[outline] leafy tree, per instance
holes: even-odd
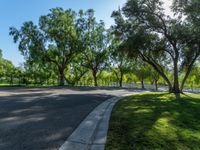
[[[198,86],[199,88],[200,80],[200,68],[197,66],[195,66],[192,70],[189,76],[187,81],[187,85],[191,87],[192,88],[193,88],[195,84],[197,88]]]
[[[15,69],[15,73],[14,74],[16,79],[17,77],[18,83],[18,85],[21,85],[22,83],[22,79],[24,71],[19,67],[16,67]]]
[[[88,73],[88,69],[84,67],[84,63],[83,54],[81,54],[75,57],[75,58],[70,64],[67,69],[66,74],[66,78],[65,76],[66,81],[68,84],[73,86],[77,84],[86,73],[87,71]]]
[[[22,27],[18,30],[15,28],[10,28],[10,35],[12,35],[15,43],[19,41],[19,49],[22,53],[25,56],[26,60],[32,60],[35,62],[41,61],[48,62],[53,64],[57,67],[57,71],[59,75],[60,81],[60,85],[64,85],[65,73],[66,68],[77,54],[81,52],[82,48],[81,49],[80,33],[83,29],[79,28],[77,16],[75,12],[71,10],[64,10],[61,8],[55,8],[51,9],[49,14],[45,16],[41,16],[39,20],[39,26],[34,25],[33,22],[25,22]]]
[[[4,59],[2,57],[2,50],[0,48],[0,77],[2,78],[3,77],[5,73],[4,64]]]
[[[16,68],[11,61],[8,60],[3,58],[2,50],[0,48],[0,78],[3,78],[9,81],[10,84],[13,84],[14,76],[15,76]]]
[[[152,66],[160,75],[166,82],[169,87],[169,91],[175,93],[181,93],[184,87],[185,82],[189,75],[191,71],[194,64],[199,57],[200,53],[199,38],[197,38],[198,32],[196,32],[195,24],[189,21],[188,17],[184,18],[178,17],[173,18],[165,14],[163,8],[162,1],[158,0],[150,0],[146,1],[136,0],[128,0],[126,4],[123,8],[123,15],[121,10],[113,12],[113,16],[115,19],[116,25],[114,26],[116,34],[123,42],[122,49],[127,52],[130,57],[139,57],[145,62]],[[167,70],[172,70],[173,74],[173,81],[166,74]],[[184,78],[181,82],[179,79],[180,74],[184,74]],[[172,10],[176,15],[176,11],[172,9]],[[189,14],[185,14],[190,18],[191,18]],[[197,14],[192,14],[197,17]]]
[[[158,90],[158,82],[160,78],[160,77],[159,73],[154,70],[150,68],[149,69],[149,77],[151,81],[151,82],[155,84],[155,88],[157,92]]]
[[[125,74],[131,71],[131,63],[129,59],[126,55],[127,54],[122,53],[119,49],[120,42],[119,41],[114,39],[112,42],[111,46],[110,49],[111,47],[110,53],[111,69],[114,73],[116,77],[118,82],[119,82],[119,87],[122,87],[123,79]]]
[[[145,89],[144,80],[148,78],[150,75],[149,67],[147,67],[144,63],[138,62],[136,62],[134,66],[133,64],[133,72],[138,79],[141,83],[142,90],[143,89]]]
[[[13,82],[16,69],[14,65],[13,65],[11,61],[4,59],[3,62],[3,67],[5,71],[5,77],[8,78],[10,84],[13,85],[14,82]]]
[[[110,33],[105,29],[105,25],[103,21],[97,22],[94,16],[94,11],[91,9],[86,12],[86,14],[87,18],[85,19],[83,24],[84,34],[84,43],[85,51],[83,52],[84,58],[84,62],[85,62],[84,66],[90,70],[91,70],[93,76],[94,82],[94,86],[98,86],[98,82],[97,81],[98,77],[106,66],[107,64],[108,54],[109,50],[110,38]]]

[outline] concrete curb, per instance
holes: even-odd
[[[114,97],[110,99],[107,100],[98,106],[85,118],[77,128],[68,138],[65,142],[59,149],[60,150],[104,150],[106,142],[109,125],[110,116],[114,106],[118,101],[124,97],[141,93],[141,92],[134,92],[130,94],[126,94],[119,97]],[[142,91],[142,94],[144,92],[149,92],[147,91]]]
[[[109,123],[110,116],[113,108],[116,103],[122,98],[125,96],[129,96],[128,95],[124,95],[120,97],[114,97],[112,98],[107,100],[98,106],[87,116],[73,133],[69,136],[67,140],[59,149],[60,150],[104,150],[106,141]]]

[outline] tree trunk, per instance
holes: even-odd
[[[122,72],[120,78],[119,83],[119,87],[122,87],[123,81],[123,75]]]
[[[164,71],[163,71],[160,69],[159,68],[155,63],[151,61],[146,59],[143,57],[141,58],[155,69],[155,71],[157,71],[160,75],[166,82],[168,84],[169,92],[173,92],[172,84],[171,83],[167,76],[165,75]]]
[[[183,91],[184,86],[187,79],[190,74],[190,73],[192,70],[194,64],[196,60],[199,55],[199,52],[191,62],[186,71],[186,73],[182,81],[181,85],[181,89],[179,90]]]
[[[94,85],[96,88],[98,86],[97,77],[97,73],[98,72],[94,71],[93,72]]]
[[[122,86],[122,80],[120,78],[119,85],[120,89]]]
[[[180,90],[183,91],[184,86],[187,79],[192,69],[191,67],[191,70],[186,72],[186,75],[184,77],[182,81]]]
[[[142,90],[143,89],[145,89],[144,82],[143,78],[141,81]]]
[[[10,85],[13,85],[13,75],[11,75],[10,78]]]
[[[158,86],[157,82],[159,81],[155,80],[155,88],[157,92],[158,90]]]
[[[175,60],[174,63],[174,82],[172,92],[175,93],[181,93],[181,91],[179,87],[179,83],[178,74],[178,63],[177,62],[179,61]]]
[[[60,86],[64,86],[65,80],[64,69],[60,69],[60,76],[59,80],[60,78],[59,84]]]

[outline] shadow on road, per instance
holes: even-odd
[[[8,96],[0,96],[0,149],[3,150],[43,150],[47,149],[49,150],[58,149],[58,147],[62,145],[67,138],[85,117],[98,105],[107,99],[111,97],[110,95],[100,94],[63,94],[59,95],[46,93],[43,93],[41,88],[38,89],[20,88],[21,92],[39,92],[37,93],[23,93],[19,94],[12,93],[16,88],[10,89],[11,94]]]

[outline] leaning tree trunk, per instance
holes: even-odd
[[[193,60],[191,62],[186,71],[186,73],[182,81],[181,86],[181,90],[182,92],[185,84],[185,83],[191,72],[194,64],[199,55],[199,53],[197,53]],[[200,48],[199,47],[199,49],[200,49]]]
[[[173,92],[173,88],[171,82],[170,81],[162,69],[159,69],[161,68],[157,66],[159,65],[155,65],[157,64],[149,60],[144,57],[142,57],[143,61],[144,61],[150,65],[156,70],[154,71],[157,71],[160,75],[166,82],[168,84],[168,88],[169,92]]]

